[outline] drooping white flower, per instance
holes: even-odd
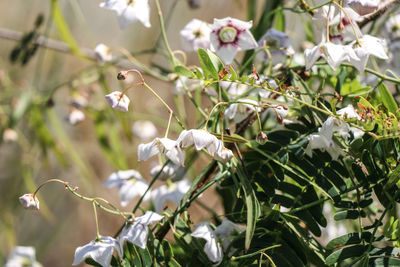
[[[389,59],[386,53],[386,42],[384,39],[380,39],[373,36],[367,35],[362,36],[364,37],[359,38],[360,44],[356,44],[356,40],[351,44],[354,48],[353,47],[354,54],[350,54],[349,62],[357,68],[360,73],[364,72],[369,56],[372,55],[381,59],[385,60]]]
[[[102,184],[106,187],[117,187],[119,190],[119,194],[121,201],[121,206],[125,207],[136,197],[141,196],[147,191],[148,185],[139,172],[135,170],[127,170],[123,171],[118,171],[111,174],[108,179]],[[149,198],[149,194],[147,194],[144,199],[145,201]]]
[[[351,119],[352,118],[357,118],[355,119],[360,120],[361,118],[354,108],[354,106],[350,104],[346,106],[346,107],[339,110],[336,113],[342,117],[343,118]]]
[[[122,257],[122,251],[116,239],[109,236],[100,236],[100,240],[93,240],[89,243],[76,249],[75,254],[74,260],[72,264],[74,266],[79,264],[87,258],[91,258],[99,264],[104,267],[110,266],[110,264],[114,250],[116,250],[119,257]]]
[[[226,218],[224,218],[221,224],[217,226],[214,232],[216,236],[220,241],[222,243],[222,247],[223,247],[225,251],[229,246],[233,239],[233,235],[237,233],[239,233],[245,231],[245,230]]]
[[[208,23],[197,19],[193,19],[180,31],[182,46],[185,51],[196,51],[200,48],[206,49],[210,47],[210,37],[211,29]]]
[[[368,14],[372,12],[377,8],[379,4],[379,0],[349,0],[347,1],[346,2],[348,6],[349,6],[360,15],[363,16]]]
[[[146,248],[148,233],[148,225],[152,224],[152,223],[160,221],[164,217],[158,214],[150,211],[146,211],[146,212],[143,216],[135,218],[133,223],[128,223],[123,229],[119,236],[118,240],[121,250],[122,250],[124,242],[128,241],[135,245],[139,246],[140,248],[144,249]]]
[[[258,105],[257,101],[249,99],[239,99],[237,102],[232,104],[225,110],[224,115],[227,119],[232,120],[236,123],[238,123],[244,120],[245,119],[256,110],[256,106]]]
[[[187,192],[191,186],[191,182],[186,179],[176,182],[172,182],[169,184],[161,186],[152,190],[151,196],[156,212],[162,212],[164,204],[168,201],[170,201],[179,207],[180,202],[183,197]]]
[[[150,8],[148,0],[107,0],[99,5],[101,7],[107,9],[114,10],[117,14],[120,27],[122,29],[126,28],[130,24],[139,21],[146,27],[150,27]]]
[[[157,135],[157,131],[158,132],[156,127],[151,121],[145,120],[137,120],[139,121],[135,121],[132,127],[132,133],[141,139],[146,140],[153,138]]]
[[[286,57],[294,54],[294,51],[291,45],[290,40],[288,35],[283,32],[273,29],[269,29],[261,38],[258,42],[258,44],[261,48],[265,43],[268,48],[270,53],[271,59],[269,57],[267,53],[263,51],[257,54],[255,59],[260,62],[268,61],[271,60],[272,64],[276,64],[285,61]]]
[[[105,97],[107,101],[113,109],[122,111],[127,112],[130,101],[130,100],[125,93],[123,96],[122,93],[118,91],[115,91],[111,93],[105,96]]]
[[[211,227],[209,222],[203,222],[196,225],[195,231],[192,232],[191,236],[204,239],[206,243],[204,247],[204,251],[210,260],[210,261],[215,262],[219,262],[222,260],[223,256],[223,252],[221,247],[217,240],[217,239],[216,235],[214,231]]]
[[[180,95],[185,94],[185,90],[184,85],[186,85],[186,86],[189,91],[193,91],[197,89],[205,87],[204,86],[204,82],[200,80],[195,79],[191,79],[187,77],[183,76],[182,76],[175,82],[175,86],[173,92],[174,95]]]
[[[217,151],[217,152],[214,156],[215,159],[220,161],[224,163],[228,162],[234,157],[233,152],[229,149],[225,147],[222,147],[221,149]]]
[[[75,108],[71,108],[73,109],[71,110],[66,118],[67,122],[71,124],[71,125],[75,125],[84,120],[85,119],[85,115],[84,112],[79,109]]]
[[[34,247],[26,246],[17,246],[13,248],[13,249],[10,253],[4,267],[21,267],[25,266],[36,267],[40,267],[42,266],[38,261],[37,263],[35,253],[35,249]]]
[[[26,194],[22,195],[24,196],[19,197],[19,200],[21,204],[25,209],[38,210],[39,210],[39,201],[37,197],[30,193]]]
[[[215,136],[204,130],[194,129],[190,129],[192,130],[183,130],[177,140],[177,143],[181,145],[184,148],[193,145],[195,146],[196,150],[202,150],[203,148],[207,150],[208,153],[212,156],[214,156],[215,152],[222,148],[223,145],[221,141],[216,138]]]
[[[102,43],[101,43],[97,45],[94,50],[96,58],[101,62],[108,62],[112,60],[112,57],[111,50],[109,47]]]
[[[162,168],[162,171],[159,176],[158,179],[163,180],[176,178],[177,175],[179,179],[179,175],[184,173],[184,168],[181,167],[174,164],[170,162],[163,168],[163,164],[159,164],[152,167],[150,171],[150,175],[154,177],[155,176],[159,173]]]
[[[334,130],[338,132],[341,136],[347,140],[351,137],[351,133],[353,137],[355,139],[361,138],[364,134],[364,131],[354,127],[351,127],[348,123],[337,120],[335,121],[336,125],[334,129]],[[349,105],[344,108],[341,109],[336,112],[341,118],[346,119],[354,119],[359,120],[362,118],[357,113],[354,108],[350,103]]]
[[[138,148],[138,160],[141,161],[146,160],[151,157],[157,154],[163,154],[171,160],[175,165],[184,166],[185,152],[181,150],[179,146],[179,142],[166,138],[155,138],[152,142],[145,144],[140,144]]]
[[[259,46],[258,45],[250,31],[250,29],[252,26],[252,21],[247,22],[236,19],[229,17],[222,19],[214,19],[214,23],[210,26],[212,30],[210,37],[211,44],[211,48],[222,60],[226,64],[231,64],[238,51],[245,50],[253,49]]]
[[[326,59],[327,63],[329,64],[331,68],[335,70],[341,63],[345,61],[349,61],[350,55],[355,58],[357,57],[350,46],[348,45],[335,44],[331,42],[322,41],[321,43],[311,49],[305,49],[304,53],[306,64],[306,70],[310,69],[321,56]]]

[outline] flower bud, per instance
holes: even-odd
[[[36,196],[33,196],[35,195],[28,193],[30,194],[24,194],[23,196],[19,197],[19,200],[22,205],[25,209],[38,210],[39,210],[39,201]]]
[[[268,139],[267,135],[263,132],[261,132],[257,135],[256,140],[257,142],[262,145],[266,143]]]
[[[120,80],[125,80],[127,77],[127,73],[128,75],[127,71],[120,71],[117,76],[117,79]]]

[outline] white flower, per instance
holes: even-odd
[[[10,128],[8,128],[4,130],[3,134],[3,138],[4,142],[14,142],[18,140],[18,133],[14,130]]]
[[[113,10],[117,13],[119,21],[120,27],[122,29],[126,28],[130,24],[139,21],[146,27],[150,27],[150,8],[148,0],[107,0],[99,5],[101,7],[107,9]]]
[[[351,7],[354,10],[360,15],[362,16],[368,14],[372,12],[377,8],[379,4],[379,0],[349,0],[345,2],[348,4],[347,5]]]
[[[204,247],[204,251],[210,260],[210,261],[215,262],[219,262],[222,260],[223,256],[223,252],[221,247],[217,240],[215,233],[210,226],[210,222],[204,222],[197,224],[194,232],[190,235],[197,238],[201,238],[207,241]]]
[[[42,266],[38,261],[37,263],[35,253],[35,249],[34,247],[26,246],[17,246],[13,248],[13,249],[10,253],[4,267],[21,267],[25,266],[36,267],[40,267]]]
[[[193,145],[195,146],[196,150],[201,150],[205,148],[211,156],[214,156],[215,152],[222,148],[223,145],[221,141],[216,138],[215,136],[204,130],[192,129],[190,130],[186,130],[182,131],[176,142],[181,145],[182,145],[183,148]]]
[[[163,154],[171,160],[175,165],[184,166],[185,152],[180,149],[178,142],[167,138],[155,138],[152,142],[145,144],[140,144],[138,148],[138,160],[141,161],[146,160],[151,157],[157,154]]]
[[[214,156],[215,159],[220,161],[224,163],[228,162],[229,161],[234,157],[233,152],[229,149],[225,147],[222,147],[221,149],[217,151],[217,152]]]
[[[75,125],[77,124],[85,119],[85,113],[80,110],[75,108],[71,108],[73,109],[71,110],[66,118],[69,124],[70,123],[71,125]]]
[[[210,35],[211,31],[210,26],[205,22],[197,19],[193,19],[180,31],[182,46],[185,51],[196,51],[200,48],[206,49],[210,47]]]
[[[312,149],[319,149],[322,151],[326,151],[329,153],[333,160],[337,160],[341,154],[340,148],[338,148],[332,138],[336,119],[333,117],[329,117],[318,130],[318,134],[312,134],[308,137],[309,139],[309,143],[306,149],[306,154],[312,158]]]
[[[398,14],[391,17],[387,20],[385,24],[385,28],[386,32],[391,40],[394,40],[400,38],[400,14]]]
[[[236,123],[238,123],[242,121],[255,111],[257,105],[258,105],[257,101],[256,101],[249,99],[240,99],[236,101],[240,103],[234,103],[229,106],[224,112],[224,116],[230,120],[232,120]]]
[[[130,101],[130,100],[125,93],[121,98],[122,93],[118,91],[115,91],[105,96],[106,99],[110,105],[113,109],[122,111],[127,112]]]
[[[101,62],[108,62],[112,60],[112,58],[111,49],[107,46],[102,43],[101,43],[97,45],[94,50],[96,58]]]
[[[275,64],[283,62],[287,56],[295,54],[290,42],[289,36],[283,32],[273,29],[269,29],[262,37],[258,42],[258,46],[264,46],[264,41],[270,52],[272,64]],[[269,56],[264,50],[256,55],[256,60],[260,62],[269,61]]]
[[[191,79],[187,77],[183,76],[182,76],[175,82],[175,86],[173,92],[174,95],[181,95],[186,93],[184,87],[183,83],[184,83],[189,91],[193,91],[197,89],[205,87],[204,86],[204,82],[200,80],[195,79]]]
[[[121,206],[126,207],[136,196],[141,196],[147,191],[148,185],[139,172],[135,170],[127,170],[123,171],[118,171],[111,174],[108,179],[102,184],[106,187],[119,187],[119,194],[121,201]],[[147,194],[144,199],[145,200],[149,199],[149,194]]]
[[[210,26],[212,30],[210,37],[211,43],[211,48],[222,60],[226,64],[231,64],[234,58],[238,51],[245,50],[253,49],[259,46],[258,45],[250,31],[249,31],[252,26],[252,21],[247,22],[232,18],[228,17],[223,19],[214,19],[214,23]]]
[[[165,185],[163,185],[159,187],[152,190],[151,196],[156,212],[161,212],[163,209],[164,204],[169,200],[177,206],[179,206],[180,202],[183,197],[187,192],[191,186],[191,182],[189,180],[185,179],[178,182],[172,183]]]
[[[126,240],[138,246],[145,250],[147,241],[148,233],[148,225],[152,224],[152,223],[160,221],[164,217],[158,214],[150,211],[146,211],[146,213],[142,216],[134,219],[134,223],[128,223],[123,229],[118,239],[120,246],[122,252],[123,245]]]
[[[311,49],[305,49],[304,53],[306,64],[306,70],[310,69],[321,56],[325,58],[327,62],[331,67],[334,71],[343,61],[349,61],[350,57],[357,57],[351,47],[347,45],[336,44],[329,42],[322,41],[321,43]]]
[[[156,126],[150,121],[146,120],[137,120],[139,121],[135,121],[132,127],[132,133],[141,139],[150,139],[155,137],[156,136],[158,131],[157,130]]]
[[[172,163],[168,163],[162,170],[162,171],[159,176],[158,179],[165,180],[169,178],[175,178],[181,174],[183,174],[184,168],[182,168]],[[158,174],[163,166],[164,165],[159,164],[151,168],[150,173],[150,175],[154,177],[155,176]]]
[[[39,201],[37,197],[32,194],[28,193],[30,194],[24,194],[23,196],[19,197],[19,200],[22,205],[25,209],[38,210],[39,210]]]
[[[364,72],[369,56],[372,55],[385,60],[389,59],[386,53],[386,43],[384,39],[380,39],[369,35],[365,35],[359,39],[361,44],[362,45],[356,44],[356,40],[351,44],[353,45],[355,54],[350,54],[350,63],[356,67],[360,72]]]
[[[237,233],[239,233],[245,231],[245,229],[240,228],[240,227],[228,219],[224,218],[221,224],[217,226],[214,232],[216,236],[222,243],[222,246],[226,251],[232,241],[232,236]]]
[[[122,257],[122,251],[119,246],[117,240],[109,236],[100,236],[100,240],[93,240],[89,243],[83,246],[77,248],[75,252],[74,262],[71,264],[75,266],[79,264],[87,258],[91,258],[99,264],[104,267],[110,266],[112,255],[115,249],[117,252],[119,257]]]
[[[350,104],[344,108],[341,109],[336,112],[339,115],[343,118],[351,119],[352,118],[357,118],[355,119],[360,120],[361,118],[357,113],[353,106]]]

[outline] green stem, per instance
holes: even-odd
[[[173,66],[175,66],[174,59],[174,57],[167,38],[165,26],[163,16],[163,14],[158,0],[155,1],[159,19],[160,27],[162,36],[164,43],[165,46],[168,52],[172,67]]]
[[[94,213],[96,228],[96,234],[97,238],[95,239],[100,240],[99,228],[98,221],[96,206],[95,201],[94,199],[92,202]]]

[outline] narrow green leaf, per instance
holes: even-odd
[[[231,65],[230,67],[230,74],[231,74],[230,78],[232,81],[236,81],[238,78],[238,76],[235,70]]]
[[[331,250],[341,247],[347,246],[353,244],[357,244],[361,243],[361,240],[365,240],[369,242],[371,237],[371,233],[369,232],[363,232],[360,239],[360,235],[357,231],[357,233],[350,233],[336,238],[332,240],[327,244],[326,249]]]
[[[182,65],[179,65],[174,67],[174,72],[178,74],[179,75],[184,76],[190,78],[196,77],[195,76],[195,74],[187,68],[186,67]]]
[[[330,254],[326,259],[326,263],[327,265],[331,265],[349,258],[361,256],[367,248],[365,246],[361,245],[353,245],[355,246],[346,247],[342,249],[340,249]]]
[[[356,219],[359,217],[365,217],[366,215],[364,211],[362,209],[360,212],[357,210],[345,210],[343,211],[337,212],[334,216],[334,220],[339,221],[339,220],[350,219]]]
[[[395,114],[398,108],[398,106],[395,100],[392,95],[389,91],[385,84],[382,81],[378,86],[379,91],[384,105],[388,110],[389,111]]]
[[[62,39],[68,44],[72,52],[76,55],[80,57],[84,57],[84,56],[74,38],[68,26],[62,13],[59,5],[58,0],[51,0],[51,4],[52,16],[55,23],[60,34]]]
[[[203,71],[206,78],[210,78],[211,77],[213,79],[218,80],[218,72],[216,68],[214,66],[213,62],[210,58],[206,50],[199,48],[198,51],[198,57]]]
[[[283,11],[283,9],[279,9],[275,14],[275,23],[274,28],[279,31],[284,32],[285,30],[285,17]]]

